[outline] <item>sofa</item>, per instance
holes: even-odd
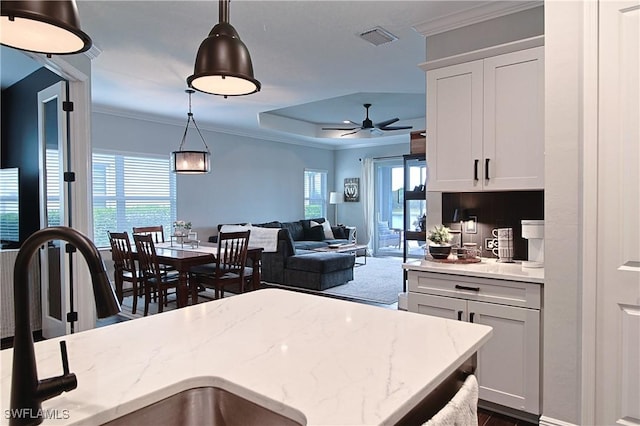
[[[317,218],[313,219],[304,219],[296,221],[286,222],[275,221],[253,225],[263,227],[287,229],[296,249],[309,250],[328,246],[330,244],[346,244],[355,240],[355,228],[340,226],[331,226],[325,218]]]
[[[278,234],[277,250],[273,252],[263,252],[262,257],[262,280],[269,283],[283,284],[288,286],[314,290],[323,290],[347,283],[353,279],[353,270],[355,262],[355,256],[346,253],[320,252],[296,248],[294,241],[287,228],[281,228]]]
[[[266,250],[262,255],[261,279],[266,282],[313,290],[323,290],[347,283],[353,279],[353,269],[355,262],[355,256],[346,253],[324,252],[317,252],[312,249],[325,247],[331,244],[345,244],[353,241],[355,229],[337,226],[331,227],[331,235],[327,231],[329,224],[324,218],[319,218],[287,222],[275,221],[251,225],[255,227],[278,228],[276,250],[272,252]],[[217,236],[209,237],[210,242],[217,242]],[[219,230],[225,225],[218,225]]]

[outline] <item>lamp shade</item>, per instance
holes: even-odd
[[[215,25],[207,37],[203,41],[198,50],[194,67],[194,74],[187,78],[187,82],[190,87],[199,91],[211,94],[225,96],[237,96],[250,94],[259,91],[261,87],[260,82],[254,78],[252,61],[247,47],[241,40],[235,28],[228,22],[229,0],[219,0],[220,17],[219,23]]]
[[[2,0],[0,10],[0,43],[7,46],[27,51],[48,54],[71,54],[83,52],[89,49],[92,44],[90,37],[80,29],[80,24],[75,0],[7,1]]]
[[[339,195],[341,195],[337,192],[330,192],[329,197],[329,204],[338,204],[339,202]]]
[[[210,151],[175,151],[171,153],[171,171],[176,173],[187,174],[202,174],[211,172],[210,155]]]

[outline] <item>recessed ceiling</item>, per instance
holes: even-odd
[[[198,93],[193,95],[193,110],[202,128],[285,142],[339,148],[357,144],[357,138],[368,138],[367,143],[390,143],[407,140],[407,133],[378,137],[364,134],[348,139],[325,133],[308,135],[296,130],[296,126],[338,124],[343,120],[362,122],[364,115],[363,103],[372,103],[371,114],[373,122],[395,117],[401,118],[397,125],[406,124],[424,128],[425,74],[417,65],[425,61],[426,39],[412,27],[425,22],[490,3],[474,1],[305,1],[235,0],[230,3],[230,21],[251,53],[256,78],[262,83],[262,91],[252,95],[226,98]],[[197,48],[218,20],[218,1],[153,1],[77,0],[82,29],[90,35],[100,52],[92,65],[92,98],[94,111],[174,122],[182,126],[187,108],[185,95],[186,77],[192,73]],[[375,46],[360,38],[360,34],[375,27],[381,27],[398,37],[395,41]],[[291,128],[259,125],[267,117],[283,118],[290,122]],[[3,57],[2,72],[4,78],[6,64]]]

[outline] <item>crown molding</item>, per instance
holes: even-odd
[[[431,36],[477,23],[507,15],[541,6],[545,3],[542,1],[486,1],[477,6],[461,11],[442,16],[417,24],[413,26],[414,30],[425,36]]]

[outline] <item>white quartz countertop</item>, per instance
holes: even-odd
[[[496,259],[486,258],[481,258],[481,262],[477,263],[444,263],[427,260],[420,260],[403,264],[403,269],[466,276],[509,280],[544,284],[544,268],[522,268],[521,262],[507,263],[498,263]]]
[[[66,418],[45,420],[45,424],[100,424],[189,388],[200,386],[219,385],[259,404],[309,425],[366,425],[395,423],[449,374],[488,340],[491,334],[490,327],[283,290],[265,289],[66,336],[71,371],[77,375],[78,388],[44,402],[43,409]],[[39,379],[62,374],[58,339],[52,339],[35,344]],[[2,419],[9,406],[12,357],[12,349],[0,351]]]

